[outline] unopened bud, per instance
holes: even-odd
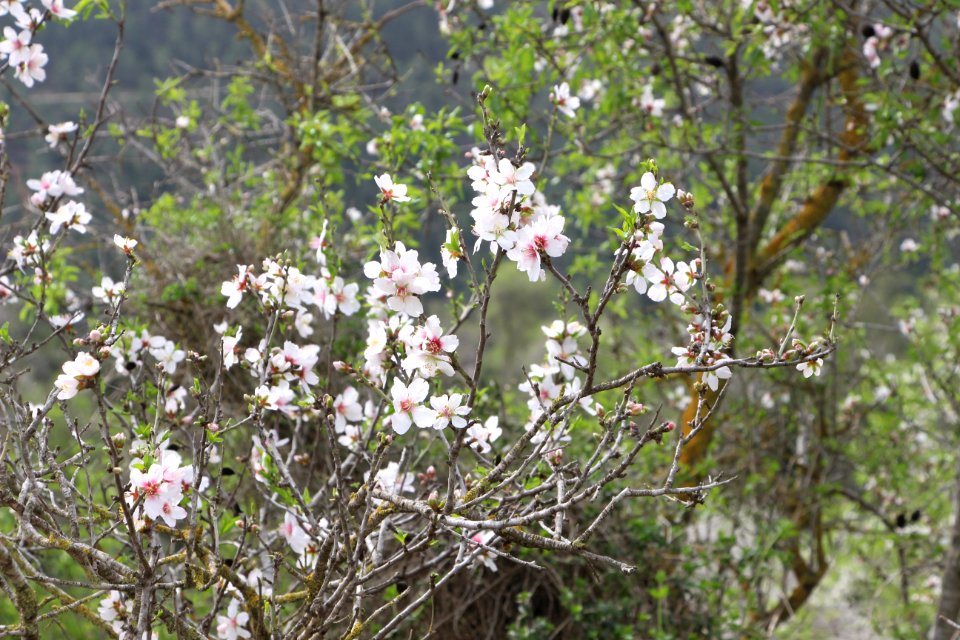
[[[676,427],[676,426],[675,422],[671,421],[666,421],[662,426],[663,431],[666,432],[672,432]]]
[[[688,209],[692,209],[695,205],[694,198],[692,194],[681,189],[677,191],[677,195],[678,199],[682,206]]]
[[[89,332],[88,339],[92,342],[100,342],[103,336],[100,330],[96,329]]]

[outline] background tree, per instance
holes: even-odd
[[[943,345],[955,314],[921,317],[912,309],[951,309],[956,217],[956,15],[948,6],[852,3],[428,3],[230,2],[159,2],[168,19],[236,35],[226,62],[191,50],[143,111],[114,89],[126,48],[151,40],[124,6],[84,1],[77,9],[120,28],[92,111],[77,127],[50,128],[43,109],[9,89],[64,160],[62,174],[86,188],[98,250],[71,241],[85,224],[60,177],[25,209],[9,194],[4,209],[19,225],[2,284],[21,305],[8,327],[2,556],[7,634],[34,637],[62,619],[81,620],[114,634],[204,637],[380,637],[409,632],[458,637],[665,637],[824,633],[817,591],[840,592],[879,633],[910,637],[933,627],[942,577],[941,615],[956,619],[947,494],[957,466],[950,444],[952,361]],[[889,308],[922,277],[931,289]],[[427,34],[429,48],[411,52],[412,34]],[[37,134],[34,128],[6,135],[15,145]],[[7,71],[23,78],[30,66],[11,59]],[[62,5],[45,3],[44,21],[55,20]],[[891,331],[900,319],[913,346]],[[19,28],[40,40],[37,21]]]

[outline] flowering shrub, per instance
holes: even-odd
[[[0,632],[35,639],[48,632],[47,620],[73,615],[112,638],[388,637],[434,627],[427,611],[469,577],[572,566],[642,582],[651,599],[666,602],[675,575],[610,542],[640,502],[692,508],[738,487],[738,464],[699,465],[726,396],[750,368],[763,374],[740,387],[819,385],[837,357],[838,307],[851,288],[833,270],[826,290],[814,278],[790,280],[784,262],[816,229],[775,202],[786,183],[799,187],[822,175],[787,176],[783,158],[797,153],[799,122],[788,122],[784,144],[750,205],[742,77],[730,76],[735,157],[728,171],[709,149],[703,166],[689,171],[672,151],[692,146],[693,129],[728,141],[704,119],[712,89],[686,74],[705,23],[692,9],[554,7],[543,30],[512,40],[535,15],[526,2],[492,15],[492,41],[470,32],[470,11],[440,6],[440,28],[466,60],[487,57],[491,86],[479,77],[472,121],[449,110],[427,116],[417,104],[401,115],[366,106],[369,68],[354,67],[387,22],[416,7],[405,5],[378,19],[307,13],[319,31],[312,46],[292,41],[279,58],[238,6],[212,2],[210,11],[250,41],[257,62],[232,78],[224,100],[204,115],[177,82],[159,84],[166,114],[136,129],[113,125],[106,107],[123,38],[124,8],[84,1],[74,11],[58,0],[0,3],[18,27],[6,27],[0,49],[15,77],[28,88],[44,81],[48,57],[34,38],[43,26],[95,10],[117,22],[119,35],[94,115],[42,127],[42,143],[60,154],[64,164],[29,180],[0,280],[0,298],[17,312],[2,329],[3,474],[0,478],[0,577],[18,618],[0,623]],[[758,65],[809,54],[818,46],[796,3],[755,3],[730,8],[750,47],[713,66],[734,74],[741,54]],[[89,155],[106,131],[182,180],[142,211],[106,191]],[[507,323],[491,309],[514,277],[528,293],[556,298],[555,313],[536,316],[543,345],[534,358],[490,371],[491,346],[532,315]],[[658,35],[675,85],[655,73],[621,94],[604,77],[605,49],[621,42],[622,17],[640,25],[626,50]],[[845,98],[842,167],[861,153],[864,112],[843,69],[836,73]],[[861,64],[884,82],[884,60],[903,47],[892,28],[877,24],[864,39]],[[593,132],[627,112],[660,140],[658,145]],[[813,589],[827,568],[803,563],[796,535],[778,529],[806,589]],[[776,626],[808,593],[752,609],[757,625]],[[107,253],[96,277],[84,273],[80,237],[93,237]],[[363,151],[372,156],[349,195],[345,174]],[[684,380],[677,413],[656,383]],[[250,82],[262,71],[275,94],[258,105]],[[838,177],[800,205],[839,199]],[[265,159],[244,146],[251,139],[271,140],[278,156]],[[592,39],[595,49],[580,59],[566,42],[574,35]],[[760,288],[782,269],[794,306],[780,288]],[[24,385],[30,363],[49,363],[29,379],[40,391]],[[761,403],[770,412],[789,403],[766,394]],[[502,75],[501,60],[518,61],[513,80]],[[758,330],[744,329],[756,295]],[[770,552],[763,529],[757,525],[753,542]],[[734,224],[723,226],[718,209],[732,209]],[[484,21],[495,3],[471,6]],[[544,44],[537,60],[527,54],[531,41]]]

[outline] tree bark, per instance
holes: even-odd
[[[960,630],[948,621],[955,622],[960,615],[960,463],[958,463],[957,476],[954,489],[954,521],[950,543],[950,547],[942,577],[941,586],[941,593],[937,618],[935,622],[933,640],[952,640],[960,637]]]

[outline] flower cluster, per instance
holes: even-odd
[[[455,373],[451,363],[453,354],[459,345],[459,341],[456,335],[443,335],[444,331],[437,316],[433,315],[428,318],[424,324],[416,328],[408,324],[403,326],[399,332],[399,338],[406,346],[406,355],[401,362],[402,368],[409,373],[416,373],[425,378],[431,378],[440,373],[446,376],[451,376]]]
[[[390,417],[390,425],[396,433],[401,435],[407,432],[413,423],[422,428],[431,428],[440,430],[450,425],[457,428],[463,428],[467,424],[465,416],[469,415],[470,407],[462,406],[463,398],[462,394],[456,394],[434,396],[426,403],[430,390],[428,382],[421,378],[414,378],[408,385],[399,379],[395,379],[390,391],[392,400],[393,413]]]
[[[41,44],[33,42],[33,37],[40,28],[50,17],[69,22],[77,13],[65,7],[62,0],[40,0],[46,12],[33,8],[27,9],[20,1],[3,2],[3,9],[0,15],[9,15],[15,19],[15,27],[6,26],[3,30],[3,39],[0,43],[0,60],[5,59],[14,72],[14,76],[30,89],[36,82],[43,82],[46,78],[45,67],[49,59]]]
[[[794,338],[789,349],[784,350],[781,356],[770,349],[765,349],[758,352],[756,357],[759,362],[773,362],[778,360],[791,361],[803,360],[796,365],[796,369],[802,373],[804,378],[819,377],[824,363],[823,359],[819,357],[811,359],[806,359],[822,347],[822,342],[818,339],[806,344],[801,340]]]
[[[871,68],[878,68],[881,62],[880,52],[884,50],[888,45],[894,34],[893,30],[889,27],[880,23],[876,23],[865,27],[866,38],[863,45],[862,50],[864,56],[867,60]]]
[[[566,251],[570,240],[563,233],[565,221],[557,207],[548,205],[533,183],[534,165],[528,162],[518,165],[506,158],[496,159],[475,149],[472,154],[476,163],[467,170],[477,196],[472,201],[473,232],[478,238],[474,251],[484,242],[489,242],[492,251],[499,249],[506,252],[507,258],[515,262],[519,270],[526,273],[531,281],[544,280],[545,276],[542,266],[544,258],[558,258]]]
[[[752,8],[754,18],[765,37],[763,52],[768,59],[777,60],[793,47],[803,43],[809,31],[809,26],[795,16],[802,8],[794,7],[797,3],[793,0],[787,0],[777,3],[772,3],[767,0],[742,0],[741,5],[748,10]]]
[[[726,351],[733,343],[733,336],[730,332],[732,320],[728,311],[722,310],[709,317],[701,313],[694,313],[687,329],[690,339],[687,347],[673,347],[671,352],[678,357],[677,366],[684,367],[704,366],[710,367],[730,358]],[[732,371],[728,366],[721,366],[703,373],[703,382],[712,390],[717,392],[721,380],[731,379]]]
[[[187,512],[179,504],[193,483],[194,474],[192,465],[181,467],[182,458],[177,452],[170,450],[162,450],[158,460],[150,465],[144,473],[145,461],[138,459],[133,460],[130,469],[130,489],[126,494],[126,503],[132,507],[137,506],[141,519],[144,515],[152,520],[163,519],[168,526],[175,528],[177,521],[187,517]]]
[[[77,185],[71,174],[65,171],[57,170],[43,173],[40,178],[27,180],[26,185],[34,192],[30,199],[32,205],[39,207],[45,207],[47,203],[65,196],[72,197],[82,194],[85,190]]]
[[[48,253],[50,246],[49,242],[46,238],[41,239],[36,230],[32,230],[26,237],[19,235],[15,236],[12,242],[12,246],[8,251],[7,255],[16,262],[19,269],[24,270],[28,267],[32,267],[36,269],[41,268],[42,260],[42,256]]]
[[[247,291],[256,293],[264,307],[274,309],[279,308],[304,313],[310,305],[315,305],[328,317],[337,312],[350,316],[360,309],[356,299],[358,286],[345,284],[342,278],[333,276],[324,268],[319,277],[305,274],[298,268],[266,258],[262,264],[262,274],[255,275],[250,265],[238,265],[238,274],[230,280],[222,283],[221,294],[227,297],[227,307],[232,309],[238,306]]]
[[[187,355],[185,351],[177,347],[176,343],[160,335],[152,335],[147,330],[143,330],[138,334],[134,334],[128,339],[117,342],[111,350],[111,354],[115,359],[115,368],[118,373],[130,375],[144,365],[144,355],[152,356],[158,368],[168,375],[175,374],[179,364],[185,360]],[[103,279],[112,283],[108,278]]]
[[[255,377],[266,376],[266,382],[256,387],[253,394],[255,405],[271,411],[279,411],[291,417],[299,414],[302,410],[296,403],[296,389],[290,385],[296,385],[305,396],[309,397],[310,389],[319,382],[319,378],[313,370],[319,359],[320,345],[310,344],[301,346],[286,340],[282,347],[272,347],[265,358],[262,352],[263,345],[258,349],[248,348],[245,352],[244,359],[250,366],[251,374]]]
[[[634,211],[641,215],[633,240],[633,247],[629,256],[625,284],[633,286],[638,293],[645,294],[653,301],[658,302],[668,299],[675,304],[684,305],[686,292],[702,277],[700,261],[696,259],[688,263],[681,261],[676,262],[662,254],[664,225],[653,220],[651,216],[662,220],[666,215],[666,202],[670,201],[677,192],[671,183],[659,184],[651,171],[641,176],[641,186],[632,188],[630,196],[634,203]]]
[[[398,242],[393,250],[383,249],[380,253],[380,259],[367,262],[364,266],[364,274],[374,282],[368,293],[368,299],[381,301],[391,311],[412,317],[418,317],[424,312],[420,296],[429,292],[439,291],[441,286],[439,275],[434,264],[429,262],[421,264],[417,250],[408,250],[403,243]]]
[[[548,326],[540,327],[547,338],[545,342],[546,354],[546,365],[531,365],[527,372],[527,380],[517,387],[528,396],[527,403],[529,414],[525,427],[528,431],[534,429],[541,417],[552,409],[553,402],[566,394],[577,394],[583,387],[583,380],[576,374],[583,370],[587,360],[581,352],[577,340],[586,335],[586,328],[578,322],[556,320]],[[562,455],[562,443],[570,440],[564,424],[550,433],[539,431],[531,440],[537,444],[547,439],[548,443],[543,450],[555,460]],[[581,398],[579,406],[590,414],[595,414],[588,398]],[[489,436],[499,436],[498,422],[489,425],[485,424],[483,428],[494,427]]]

